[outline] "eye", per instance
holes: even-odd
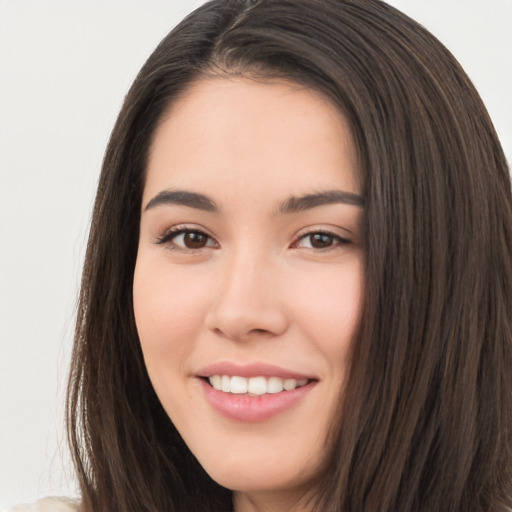
[[[157,240],[156,244],[167,245],[172,249],[181,250],[199,250],[205,248],[217,247],[217,244],[212,237],[200,230],[194,229],[176,227],[169,230],[161,237]]]
[[[298,247],[316,250],[326,250],[341,245],[351,244],[350,240],[344,238],[336,234],[322,231],[317,231],[303,234],[294,245],[294,247]]]

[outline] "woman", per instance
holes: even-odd
[[[107,150],[96,201],[84,272],[68,401],[69,434],[81,486],[83,511],[151,510],[502,511],[511,510],[512,416],[512,203],[509,171],[488,115],[464,72],[445,48],[416,23],[385,4],[373,0],[215,1],[196,10],[165,38],[145,64],[127,96]]]

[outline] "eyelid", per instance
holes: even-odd
[[[205,229],[200,226],[187,224],[178,224],[170,227],[157,236],[153,243],[166,246],[171,250],[190,252],[197,252],[206,249],[218,248],[219,244],[213,235],[212,235]],[[301,241],[314,234],[322,234],[333,238],[333,244],[324,248],[319,248],[311,247],[306,249],[317,252],[326,252],[330,250],[336,249],[342,246],[353,243],[352,240],[340,234],[333,229],[318,227],[310,227],[299,233],[291,245],[291,248],[299,248]],[[208,240],[207,245],[196,249],[185,247],[172,242],[176,238],[183,233],[199,233],[205,236]]]
[[[300,233],[296,238],[292,245],[292,248],[296,248],[300,242],[309,236],[316,234],[321,234],[329,236],[333,238],[336,243],[326,248],[321,249],[317,248],[311,248],[309,249],[318,252],[325,252],[339,247],[345,245],[353,243],[349,238],[343,236],[331,229],[324,228],[318,227],[312,227]]]
[[[167,245],[170,250],[179,250],[189,252],[202,251],[200,250],[215,248],[219,246],[219,245],[215,238],[203,228],[198,226],[186,224],[179,224],[171,227],[165,230],[159,235],[155,239],[154,243],[158,245]],[[182,247],[176,244],[171,245],[175,238],[184,233],[199,233],[205,236],[214,243],[216,247],[209,245],[197,249]]]

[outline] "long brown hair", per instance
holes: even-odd
[[[505,511],[512,507],[512,199],[508,167],[487,112],[473,86],[453,56],[422,27],[380,0],[213,0],[192,13],[165,38],[144,65],[127,96],[109,142],[100,179],[83,274],[67,408],[70,441],[86,511],[232,511],[231,492],[215,483],[194,458],[160,405],[146,373],[133,316],[132,291],[146,159],[156,127],[170,104],[192,83],[206,75],[245,74],[260,78],[282,77],[325,94],[338,107],[350,125],[356,145],[365,198],[365,296],[362,325],[352,350],[349,377],[328,439],[329,453],[314,510],[346,512]]]

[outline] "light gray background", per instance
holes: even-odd
[[[104,150],[123,97],[139,68],[167,31],[202,0],[0,0],[0,509],[51,494],[74,496],[76,491],[66,447],[63,426],[63,399],[73,331],[73,318],[90,212]],[[491,114],[510,162],[512,158],[512,0],[389,0],[393,4],[423,24],[442,40],[461,62],[479,90]]]

